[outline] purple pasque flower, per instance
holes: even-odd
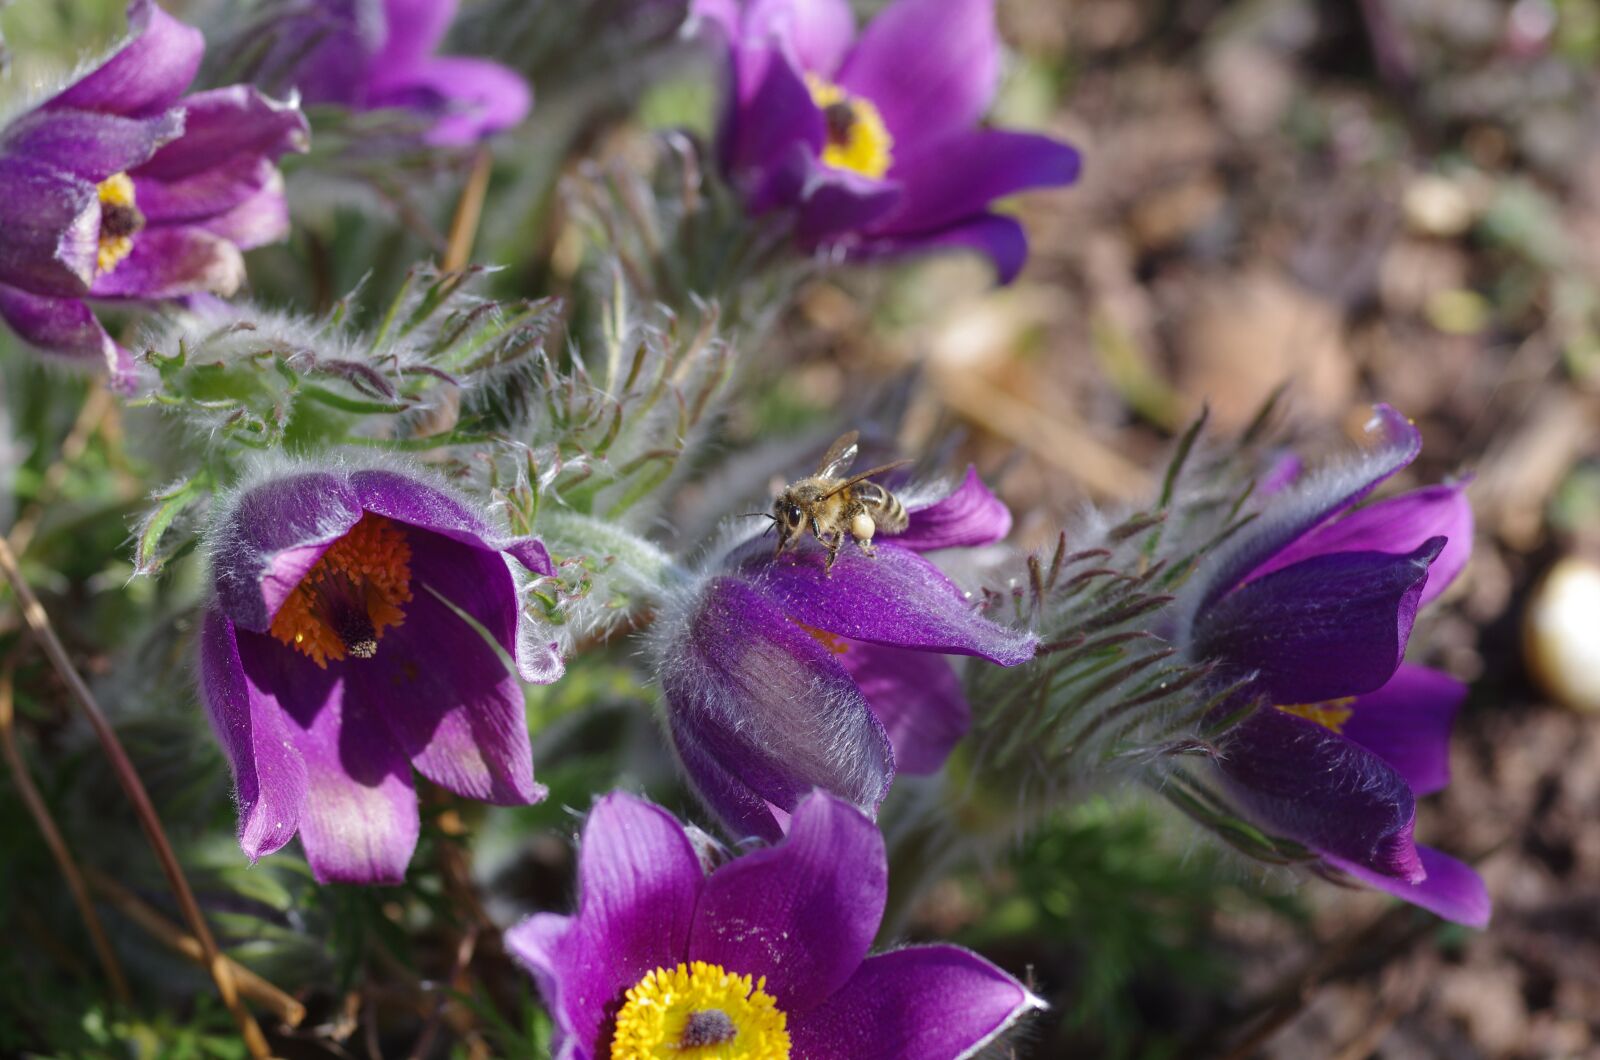
[[[664,609],[656,628],[654,645],[670,737],[695,790],[734,833],[777,839],[799,800],[813,788],[825,788],[873,814],[897,771],[935,773],[969,726],[969,705],[945,655],[972,655],[1009,667],[1032,658],[1037,638],[984,619],[965,594],[919,553],[925,550],[971,546],[996,541],[1010,530],[1010,514],[972,472],[950,496],[920,508],[909,504],[910,524],[904,534],[876,538],[872,557],[847,543],[829,574],[826,551],[812,540],[773,559],[771,545],[761,538],[741,545]]]
[[[1414,841],[1415,797],[1439,790],[1448,782],[1448,732],[1466,689],[1447,675],[1402,662],[1417,610],[1443,592],[1465,565],[1471,549],[1473,518],[1460,483],[1423,488],[1359,508],[1353,506],[1416,457],[1421,445],[1417,429],[1388,406],[1379,406],[1369,427],[1379,441],[1361,461],[1317,475],[1273,497],[1255,524],[1201,568],[1179,604],[1179,638],[1192,660],[1211,662],[1224,682],[1250,678],[1242,694],[1216,710],[1220,716],[1251,702],[1263,704],[1224,734],[1218,768],[1225,787],[1247,815],[1271,831],[1305,844],[1327,865],[1458,922],[1482,926],[1490,908],[1482,882],[1468,866]]]
[[[288,222],[277,158],[307,148],[307,124],[295,106],[271,101],[248,86],[238,85],[183,96],[200,63],[205,44],[199,32],[171,18],[151,0],[132,0],[128,8],[129,38],[99,66],[0,130],[0,315],[23,339],[47,353],[78,363],[107,366],[115,384],[131,385],[132,355],[109,337],[83,299],[162,300],[206,293],[231,294],[245,278],[241,251],[283,238]]]
[[[537,803],[546,790],[534,781],[521,685],[500,659],[510,654],[521,676],[536,683],[551,683],[563,672],[555,647],[522,611],[512,561],[538,575],[554,574],[548,553],[537,540],[500,538],[468,503],[413,473],[385,468],[349,469],[306,465],[258,479],[226,500],[209,536],[216,596],[203,618],[198,685],[216,732],[232,762],[240,810],[240,844],[251,860],[280,849],[298,830],[314,875],[320,882],[393,883],[401,881],[418,837],[419,817],[411,769],[457,795],[498,804]]]
[[[400,108],[430,120],[425,142],[442,148],[469,145],[520,123],[530,110],[533,93],[519,74],[497,63],[479,58],[434,55],[455,17],[458,0],[291,0],[272,21],[276,42],[261,69],[273,83],[296,87],[308,103],[329,103],[360,110]]]
[[[1030,188],[1065,185],[1076,179],[1081,162],[1077,150],[1051,138],[981,125],[997,89],[1001,57],[993,0],[895,0],[857,35],[849,0],[696,0],[695,11],[727,38],[730,82],[719,141],[720,163],[755,214],[782,207],[794,210],[797,238],[806,249],[826,247],[860,259],[947,248],[970,248],[990,257],[1002,282],[1010,282],[1025,262],[1028,241],[1018,221],[990,209],[994,200]]]
[[[533,973],[554,1020],[557,1060],[634,1060],[665,1055],[746,1057],[752,1060],[952,1060],[973,1055],[1043,1003],[1009,975],[969,951],[949,945],[915,946],[867,957],[885,908],[887,877],[885,846],[877,828],[853,806],[822,791],[797,803],[787,838],[706,871],[689,834],[669,813],[635,797],[617,792],[602,798],[588,816],[579,848],[578,909],[573,917],[540,913],[507,932],[508,947]]]

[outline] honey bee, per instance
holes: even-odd
[[[826,568],[830,572],[848,533],[865,554],[875,555],[871,541],[878,531],[891,534],[904,531],[910,522],[902,503],[884,487],[867,479],[911,462],[903,459],[843,478],[858,454],[858,432],[851,431],[838,438],[829,448],[813,475],[786,486],[776,499],[770,516],[779,534],[775,557],[802,538],[808,528],[829,553]]]

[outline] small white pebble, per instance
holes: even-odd
[[[1600,566],[1590,560],[1569,556],[1558,561],[1535,588],[1524,617],[1524,651],[1529,669],[1539,685],[1554,700],[1570,709],[1600,713]]]

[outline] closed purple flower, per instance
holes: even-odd
[[[359,110],[397,108],[411,111],[431,122],[423,138],[432,145],[452,147],[471,144],[520,123],[531,107],[532,93],[523,78],[502,65],[485,59],[434,55],[455,16],[458,0],[295,0],[284,5],[270,29],[277,41],[261,69],[274,85],[294,86],[308,103],[331,103]]]
[[[1441,789],[1447,781],[1449,729],[1466,690],[1449,676],[1402,662],[1418,608],[1439,595],[1464,566],[1471,548],[1472,513],[1458,484],[1423,488],[1352,511],[1353,506],[1418,455],[1421,439],[1413,425],[1384,405],[1371,424],[1380,442],[1361,462],[1315,476],[1273,498],[1255,525],[1198,572],[1180,610],[1180,634],[1192,659],[1215,663],[1223,679],[1251,678],[1242,696],[1266,704],[1225,734],[1219,766],[1223,783],[1247,814],[1272,831],[1307,845],[1330,866],[1458,922],[1486,923],[1490,906],[1481,881],[1470,867],[1414,842],[1415,798]]]
[[[848,0],[698,0],[695,10],[728,39],[730,87],[720,135],[721,164],[755,214],[779,207],[795,210],[797,237],[806,248],[830,247],[859,259],[954,247],[971,248],[990,257],[1002,282],[1010,282],[1025,262],[1028,242],[1018,221],[991,210],[992,201],[1024,189],[1069,184],[1080,171],[1078,151],[1051,138],[981,126],[998,84],[1001,54],[992,0],[896,0],[857,35]]]
[[[499,804],[537,803],[546,790],[534,782],[522,688],[500,659],[510,654],[523,678],[544,684],[561,676],[560,656],[521,609],[511,559],[537,574],[553,574],[549,556],[537,540],[502,540],[467,503],[417,477],[392,469],[304,469],[261,479],[228,500],[210,535],[216,598],[203,617],[199,689],[233,768],[240,806],[240,844],[251,860],[281,848],[298,830],[314,875],[323,882],[392,883],[401,881],[418,837],[419,819],[411,769],[457,795]]]
[[[199,32],[171,18],[150,0],[133,0],[128,9],[129,39],[102,64],[0,131],[0,315],[23,339],[47,353],[87,365],[106,365],[118,386],[131,385],[132,356],[109,337],[83,299],[162,300],[204,293],[231,294],[245,278],[242,250],[278,240],[287,232],[287,215],[276,158],[307,147],[307,127],[296,107],[271,101],[248,86],[237,85],[183,96],[201,61],[204,43]]]
[[[886,794],[897,768],[910,773],[936,772],[969,725],[969,705],[944,654],[973,655],[1010,667],[1033,657],[1035,637],[1000,626],[979,615],[971,601],[919,552],[997,541],[1010,530],[1010,514],[971,471],[951,496],[911,512],[904,534],[876,539],[873,557],[847,544],[828,574],[826,551],[813,544],[773,559],[771,543],[759,539],[737,548],[663,613],[657,627],[656,650],[670,736],[695,790],[730,829],[775,840],[800,799],[815,787],[831,791],[871,814]]]
[[[973,1055],[1043,1003],[1010,976],[973,953],[948,945],[919,946],[866,956],[885,909],[887,872],[883,840],[872,823],[849,805],[820,791],[798,804],[786,839],[706,871],[685,828],[666,812],[630,795],[614,793],[598,801],[586,822],[579,851],[578,911],[572,916],[538,914],[507,933],[508,947],[532,971],[555,1022],[555,1056],[560,1060],[637,1060],[668,1055],[738,1056],[758,1060],[952,1060]]]

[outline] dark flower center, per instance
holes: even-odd
[[[102,205],[100,232],[101,238],[116,239],[130,237],[141,231],[145,225],[145,218],[135,205],[129,204],[107,203]]]
[[[828,143],[838,146],[848,146],[856,120],[855,109],[848,100],[841,100],[829,104],[822,109],[826,126]]]
[[[680,1047],[686,1049],[730,1042],[737,1037],[737,1028],[729,1015],[718,1009],[708,1009],[690,1013],[679,1043]]]
[[[368,512],[343,536],[335,541],[299,582],[273,617],[270,634],[325,668],[328,660],[373,659],[385,628],[400,626],[405,618],[403,606],[411,600],[410,572],[411,548],[403,531],[394,523]]]

